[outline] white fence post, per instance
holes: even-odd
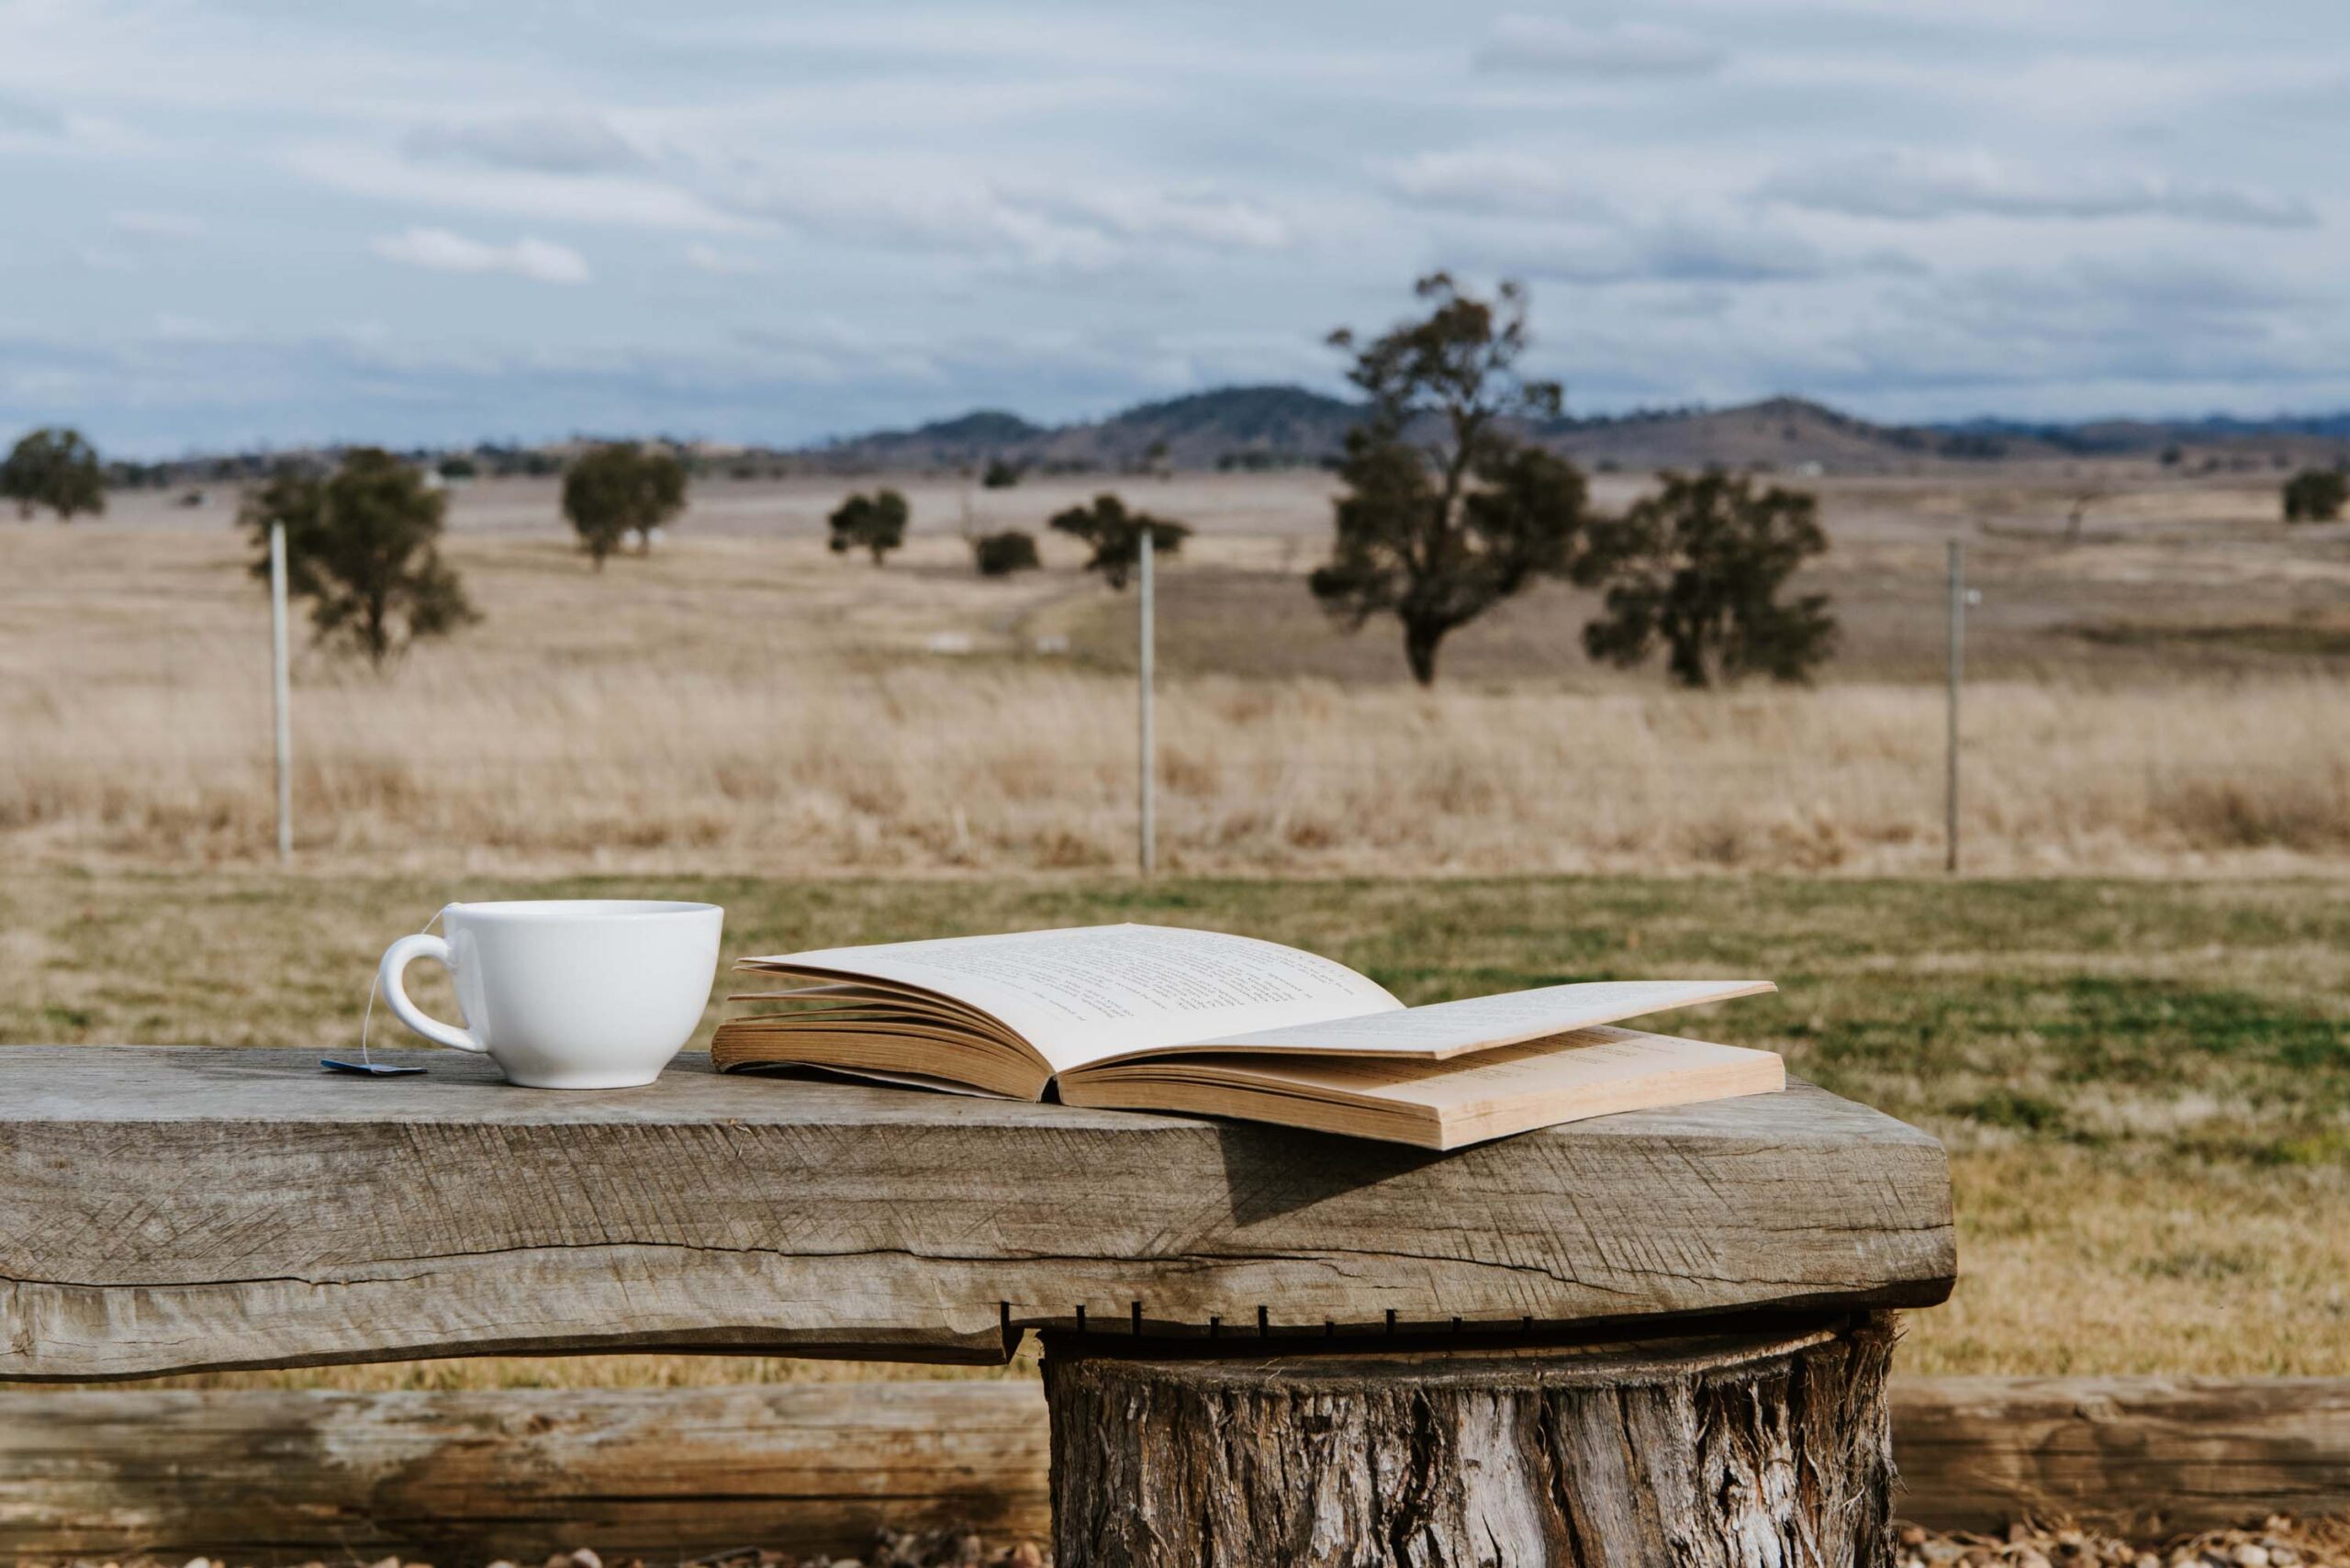
[[[273,657],[277,849],[281,863],[289,862],[292,855],[290,724],[290,688],[287,615],[287,570],[284,523],[272,522],[269,537]]]
[[[1154,675],[1154,531],[1147,526],[1139,531],[1138,634],[1139,726],[1138,740],[1139,792],[1138,841],[1140,872],[1147,877],[1155,871],[1155,743],[1153,697]]]
[[[1948,546],[1949,599],[1948,622],[1946,749],[1946,872],[1955,873],[1959,868],[1960,755],[1960,709],[1964,660],[1964,630],[1966,592],[1964,585],[1964,542],[1952,539]]]

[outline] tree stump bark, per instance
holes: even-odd
[[[1874,1315],[1818,1326],[1583,1347],[1280,1355],[1207,1360],[1149,1355],[1106,1336],[1046,1336],[1055,1543],[1059,1568],[1192,1568],[1196,1565],[1573,1565],[1694,1564],[1712,1568],[1881,1568],[1890,1561],[1891,1462],[1886,1376],[1893,1337],[1889,1316]]]

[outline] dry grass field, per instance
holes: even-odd
[[[1434,693],[1409,686],[1392,627],[1344,636],[1318,614],[1301,581],[1326,538],[1328,478],[1316,473],[1123,481],[1130,498],[1202,530],[1162,582],[1162,860],[1180,870],[1364,874],[1758,869],[1884,875],[1937,868],[1942,851],[1943,541],[1967,537],[1984,601],[1971,622],[1964,830],[1972,869],[2235,874],[2342,866],[2350,848],[2350,726],[2339,722],[2350,638],[2350,529],[2277,524],[2271,490],[2156,479],[2098,502],[2077,543],[2062,538],[2071,479],[1825,480],[1833,552],[1817,575],[1846,622],[1845,651],[1815,689],[1676,693],[1658,673],[1598,670],[1575,643],[1587,604],[1564,588],[1535,592],[1454,638]],[[916,480],[914,540],[884,569],[823,551],[821,522],[842,481],[704,482],[675,539],[597,575],[560,532],[552,482],[488,481],[458,493],[450,549],[486,622],[382,677],[312,651],[296,670],[297,822],[303,863],[318,868],[955,873],[1114,868],[1130,859],[1133,814],[1132,604],[1080,574],[1074,546],[1046,538],[1047,570],[1005,583],[977,579],[957,531],[1041,521],[1102,481],[1035,481],[1008,492]],[[210,866],[255,861],[273,842],[264,604],[225,492],[196,510],[153,493],[119,498],[103,523],[0,525],[0,864]],[[1638,482],[1603,475],[1601,500],[1618,505]]]
[[[349,1048],[376,954],[450,897],[644,894],[712,898],[729,908],[727,951],[738,954],[926,935],[1125,919],[1221,926],[1307,946],[1360,968],[1413,1002],[1626,973],[1760,973],[1784,990],[1709,1011],[1690,1030],[1785,1052],[1793,1070],[1928,1127],[1948,1144],[1957,1185],[1962,1282],[1952,1304],[1911,1317],[1900,1364],[1910,1372],[2350,1375],[2350,910],[2332,881],[1984,880],[1827,879],[1002,879],[783,881],[738,878],[514,879],[28,870],[0,879],[0,1041],[170,1041]],[[687,1382],[873,1374],[857,1365],[673,1357],[445,1362],[212,1380],[365,1385]],[[789,1093],[787,1082],[745,1081],[744,1094]],[[445,991],[419,997],[447,1013]]]
[[[449,549],[487,621],[383,676],[308,651],[296,668],[297,868],[273,869],[265,607],[224,495],[200,510],[125,497],[100,524],[0,523],[0,1038],[348,1044],[375,953],[447,899],[546,890],[711,896],[730,905],[734,952],[1086,919],[1157,918],[1253,931],[1333,952],[1417,1001],[1598,974],[1740,969],[1775,975],[1785,994],[1720,1013],[1721,1036],[1783,1048],[1799,1071],[1922,1123],[1951,1143],[1961,1189],[1964,1286],[1951,1306],[1915,1321],[1903,1363],[1915,1372],[2350,1374],[2350,1041],[2341,871],[2350,868],[2350,525],[2285,530],[2266,484],[2171,481],[2146,468],[2099,500],[2069,543],[2063,473],[1821,482],[1833,553],[1814,575],[1845,620],[1845,649],[1817,688],[1689,694],[1584,661],[1575,640],[1588,604],[1562,588],[1534,592],[1449,643],[1438,690],[1410,687],[1391,628],[1345,637],[1319,617],[1302,584],[1327,536],[1327,478],[1313,474],[1125,481],[1129,499],[1201,529],[1161,581],[1161,854],[1170,878],[1133,884],[1132,603],[1085,579],[1067,541],[1046,537],[1046,570],[1006,583],[977,579],[957,532],[1041,521],[1095,484],[1035,481],[1005,493],[913,481],[914,538],[885,569],[826,554],[821,533],[841,482],[705,482],[672,540],[596,575],[560,531],[550,483],[488,482],[457,495]],[[1943,549],[1965,538],[1976,585],[1964,740],[1967,868],[2016,881],[1941,879]],[[429,1364],[317,1374],[352,1384],[827,1376],[796,1363],[643,1360]],[[1638,481],[1603,475],[1601,500],[1619,505]]]

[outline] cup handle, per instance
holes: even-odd
[[[458,1028],[431,1018],[416,1006],[404,991],[403,976],[408,966],[418,958],[431,958],[447,969],[453,968],[447,942],[438,935],[421,934],[405,936],[393,943],[386,952],[379,966],[378,983],[387,1004],[397,1018],[413,1032],[440,1045],[474,1054],[485,1054],[487,1048],[467,1029]]]

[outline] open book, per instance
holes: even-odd
[[[1270,942],[1207,931],[1129,924],[890,944],[742,959],[737,968],[785,977],[789,987],[735,997],[778,1004],[777,1010],[722,1023],[712,1046],[721,1070],[814,1069],[920,1087],[1100,1107],[1218,1114],[1445,1148],[1585,1116],[1780,1090],[1785,1070],[1776,1054],[1607,1026],[1627,1018],[1775,989],[1761,980],[1659,980],[1578,983],[1407,1009],[1377,983],[1329,959]]]

